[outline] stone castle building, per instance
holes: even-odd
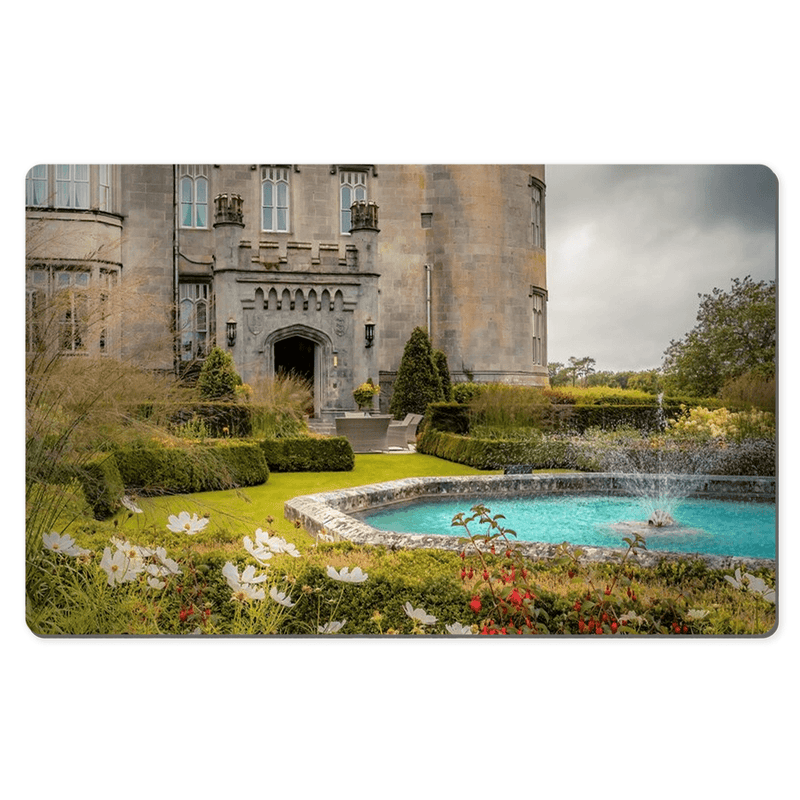
[[[69,298],[58,319],[58,347],[68,353],[132,359],[144,367],[181,374],[197,365],[215,342],[230,352],[245,383],[254,384],[281,371],[296,371],[313,384],[315,415],[324,419],[355,406],[351,391],[369,377],[382,384],[381,408],[386,409],[406,341],[416,325],[427,328],[434,347],[445,352],[454,381],[495,381],[533,385],[547,385],[546,289],[544,167],[509,165],[358,165],[39,165],[30,170],[26,178],[28,347],[35,347],[40,333],[36,312],[57,291]]]

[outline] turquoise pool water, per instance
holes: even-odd
[[[518,540],[612,547],[624,547],[623,537],[632,535],[628,531],[611,527],[620,522],[645,522],[653,509],[643,500],[631,497],[581,496],[570,495],[533,498],[495,498],[483,501],[494,514],[504,514],[503,526],[516,531]],[[675,528],[645,527],[643,531],[648,550],[711,554],[736,557],[775,558],[776,529],[774,504],[725,500],[685,499],[671,507],[670,511],[679,525]],[[467,516],[470,508],[475,502],[459,498],[417,501],[357,515],[366,523],[380,530],[407,533],[464,536],[463,528],[451,526],[452,518],[461,511]],[[473,534],[481,533],[486,527],[473,523],[470,529]]]

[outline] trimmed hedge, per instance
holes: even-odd
[[[315,438],[307,436],[269,439],[262,440],[260,446],[270,470],[276,472],[307,472],[351,471],[355,464],[354,452],[348,440],[344,437]]]
[[[269,472],[264,455],[258,443],[240,442],[220,442],[211,444],[194,444],[177,447],[166,447],[153,443],[116,449],[114,455],[123,483],[128,490],[141,495],[187,493],[263,484],[269,478]]]
[[[426,414],[426,422],[424,427],[429,427],[434,430],[459,434],[467,434],[470,426],[469,407],[466,403],[450,402],[438,402],[429,404]]]
[[[491,470],[500,469],[510,464],[528,464],[537,469],[572,468],[575,460],[570,442],[548,439],[543,437],[531,440],[493,439],[480,439],[434,430],[429,428],[417,438],[417,452],[435,456],[450,461],[467,465],[477,469]]]
[[[80,483],[85,497],[92,510],[94,517],[101,520],[110,517],[119,507],[119,501],[124,493],[125,489],[115,456],[108,453],[93,457],[84,465],[74,468],[74,474]]]

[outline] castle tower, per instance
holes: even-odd
[[[430,228],[426,229],[425,257],[430,275],[430,336],[435,347],[444,351],[456,379],[473,379],[480,382],[495,381],[533,385],[547,385],[545,321],[546,279],[542,210],[544,188],[542,167],[464,165],[427,168],[426,197]]]

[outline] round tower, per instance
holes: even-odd
[[[544,228],[544,167],[511,165],[427,166],[424,213],[428,214],[425,232],[429,295],[427,315],[433,347],[445,351],[454,379],[538,385],[548,384],[546,344],[546,270]]]

